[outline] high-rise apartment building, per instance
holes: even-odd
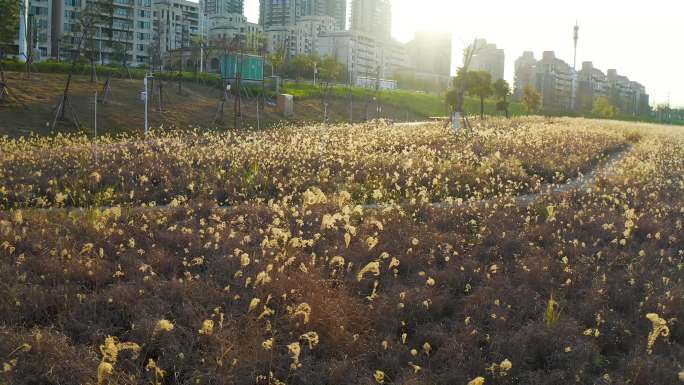
[[[346,0],[260,0],[260,17],[259,22],[266,31],[283,27],[293,26],[304,17],[315,16],[328,16],[333,18],[337,25],[336,30],[343,30],[346,25]]]
[[[99,14],[99,20],[95,25],[91,33],[82,45],[82,52],[94,52],[96,61],[101,64],[126,62],[127,65],[140,66],[149,64],[153,27],[152,0],[113,0],[111,18],[102,14],[98,4],[95,0],[49,0],[52,4],[52,21],[51,30],[52,56],[67,60],[71,58],[73,53],[78,46],[81,34],[81,22],[89,15]]]
[[[650,113],[650,100],[649,96],[646,92],[645,86],[637,82],[633,81],[629,84],[633,92],[633,110],[631,111],[634,116],[642,116]]]
[[[504,78],[505,58],[505,54],[503,49],[498,49],[495,44],[488,44],[485,39],[477,39],[473,42],[474,46],[474,52],[469,70],[474,71],[484,71],[490,73],[493,82]],[[472,44],[468,49],[473,49]]]
[[[53,50],[52,20],[53,8],[53,1],[49,0],[34,0],[29,2],[27,21],[27,36],[25,37],[27,42],[27,48],[32,50],[33,60],[38,61],[46,59],[57,54]]]
[[[215,45],[219,41],[229,41],[238,36],[245,44],[254,45],[255,34],[263,31],[260,25],[249,22],[245,16],[241,14],[231,13],[221,13],[208,16],[208,41],[210,45]]]
[[[344,30],[346,26],[346,13],[347,9],[346,0],[303,0],[303,16],[310,16],[329,17],[333,18],[336,24],[336,30]]]
[[[648,111],[649,97],[645,91],[645,87],[639,83],[631,80],[625,76],[619,75],[615,69],[609,69],[607,72],[607,81],[609,85],[609,91],[608,96],[612,104],[616,106],[623,114],[636,115],[643,114]]]
[[[545,51],[540,61],[536,63],[534,74],[537,87],[541,94],[542,107],[547,110],[552,111],[566,111],[572,109],[573,101],[573,78],[574,74],[572,68],[568,63],[556,57],[554,51]]]
[[[409,56],[409,65],[422,71],[438,74],[449,77],[451,72],[452,37],[450,33],[442,33],[427,31],[417,31],[413,40],[407,43],[407,52]]]
[[[234,14],[244,14],[244,0],[201,0],[200,4],[204,11],[204,13],[208,15],[229,13]]]
[[[400,78],[403,86],[420,90],[437,91],[442,91],[448,88],[451,76],[451,68],[452,38],[450,33],[443,33],[420,30],[416,32],[413,40],[406,44],[407,67],[400,71]]]
[[[295,24],[299,17],[303,16],[303,8],[300,0],[261,0],[260,5],[259,24],[266,30],[276,27],[283,27]]]
[[[601,97],[608,97],[609,93],[609,84],[606,75],[599,69],[594,67],[592,61],[586,61],[582,63],[582,68],[577,74],[577,78],[576,109],[581,112],[587,112],[591,111],[596,100]]]
[[[406,66],[406,50],[405,45],[394,41],[381,40],[371,35],[350,30],[346,31],[331,32],[322,34],[318,37],[317,51],[318,57],[330,56],[346,66],[352,82],[358,85],[364,85],[363,79],[393,79],[397,71]]]
[[[542,106],[545,110],[554,112],[575,111],[586,113],[591,111],[597,99],[601,97],[607,97],[622,113],[638,116],[650,113],[649,98],[644,86],[637,82],[631,81],[625,76],[618,75],[617,70],[611,69],[605,74],[600,70],[594,67],[592,62],[583,62],[581,70],[576,72],[569,64],[556,57],[553,51],[546,51],[541,60],[536,61],[532,52],[525,52],[516,62],[515,71],[515,89],[514,94],[517,99],[521,99],[525,85],[530,85],[542,95]]]
[[[244,44],[243,48],[247,48],[259,50],[259,39],[258,34],[263,32],[263,28],[258,24],[249,22],[244,15],[244,0],[199,0],[200,8],[199,33],[207,45],[215,47],[219,45],[223,46],[237,37],[241,39]],[[211,70],[216,70],[218,67],[215,60],[205,64]]]
[[[185,0],[155,0],[153,7],[153,35],[154,45],[158,45],[158,53],[162,55],[169,51],[189,47],[193,44],[193,40],[199,35],[199,17],[200,11],[198,3],[192,2]]]
[[[353,0],[352,4],[351,21],[350,29],[356,32],[360,32],[374,36],[378,39],[383,40],[391,40],[392,16],[391,5],[390,0]]]
[[[266,33],[267,43],[267,50],[274,51],[282,47],[289,58],[299,54],[308,55],[316,54],[320,36],[325,33],[337,31],[337,22],[333,17],[327,16],[307,16],[301,18],[294,26],[290,26],[279,28],[272,28]]]
[[[260,23],[266,33],[267,49],[272,52],[281,48],[285,49],[286,54],[289,58],[299,54],[311,55],[317,51],[318,36],[325,33],[343,30],[345,26],[346,10],[346,0],[261,0],[260,15]]]
[[[514,97],[518,99],[522,98],[525,87],[529,85],[534,86],[535,77],[534,76],[534,67],[538,61],[534,58],[534,53],[530,51],[525,51],[522,56],[515,61],[514,70]]]
[[[345,30],[347,26],[347,0],[326,0],[326,4],[325,13],[319,14],[319,16],[330,16],[334,18],[336,22],[336,28],[339,30]]]
[[[554,51],[548,51],[544,52],[541,60],[536,61],[532,52],[527,51],[515,62],[515,85],[514,94],[516,98],[520,99],[524,92],[526,86],[531,86],[541,94],[542,108],[548,111],[568,111],[573,108],[575,92],[575,73],[570,65],[555,56]]]

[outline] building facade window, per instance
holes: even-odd
[[[115,7],[114,10],[113,14],[117,16],[127,17],[129,16],[129,12],[128,9]]]

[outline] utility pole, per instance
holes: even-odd
[[[573,66],[573,70],[576,70],[577,50],[579,35],[579,27],[577,21],[574,27],[574,55]]]
[[[574,55],[573,62],[572,81],[572,85],[570,107],[573,111],[576,107],[577,89],[577,83],[578,77],[576,69],[577,54],[577,50],[579,35],[579,27],[577,21],[574,27],[573,41],[574,39]]]

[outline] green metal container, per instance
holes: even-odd
[[[233,54],[224,55],[221,59],[221,74],[224,79],[236,79],[239,73],[241,80],[252,81],[263,81],[264,58],[260,56],[245,54],[231,53]]]

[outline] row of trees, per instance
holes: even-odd
[[[3,20],[0,24],[0,55],[4,55],[5,51],[13,44],[14,40],[17,36],[17,32],[19,28],[19,10],[20,4],[19,0],[0,0],[0,20]]]
[[[484,105],[487,98],[494,97],[496,101],[496,111],[501,112],[508,118],[510,104],[508,100],[511,93],[511,88],[507,81],[503,79],[492,82],[490,73],[483,71],[467,71],[460,70],[453,81],[453,88],[446,95],[446,101],[449,106],[455,109],[459,102],[459,90],[464,90],[465,95],[478,98],[480,102],[480,116],[484,119]],[[538,111],[541,105],[541,96],[537,90],[529,85],[526,86],[521,100],[526,107],[528,114],[533,113]]]
[[[508,98],[511,92],[510,86],[504,79],[500,79],[492,83],[491,74],[485,71],[465,71],[461,68],[453,81],[453,87],[446,95],[446,101],[452,108],[456,108],[459,102],[459,90],[464,90],[466,95],[479,98],[480,102],[480,116],[484,119],[484,109],[485,99],[493,96],[497,99],[496,110],[504,113],[507,118],[509,115],[509,105]]]
[[[346,66],[339,62],[332,56],[319,57],[315,55],[310,55],[300,54],[288,59],[284,47],[279,47],[274,52],[268,53],[265,57],[266,61],[271,68],[271,74],[274,76],[284,76],[298,80],[303,79],[311,80],[315,77],[324,81],[333,82],[344,82],[346,78]]]
[[[593,105],[591,113],[596,116],[609,119],[616,117],[619,113],[619,109],[614,105],[612,103],[608,97],[601,97],[597,98]]]
[[[222,36],[213,38],[210,40],[202,36],[196,36],[180,49],[175,49],[163,55],[161,47],[161,37],[167,27],[161,23],[156,22],[155,27],[157,31],[150,46],[150,67],[161,70],[162,62],[170,70],[197,72],[206,72],[210,65],[209,59],[218,55],[224,55],[234,52],[240,52],[245,54],[266,55],[266,35],[262,32],[249,33],[245,35],[237,35],[233,37]]]
[[[203,63],[204,71],[207,67],[209,58],[218,55],[233,52],[239,52],[264,56],[268,71],[273,76],[281,76],[296,79],[313,79],[316,72],[315,77],[323,81],[334,82],[344,82],[346,78],[346,67],[331,56],[320,57],[315,55],[300,54],[290,58],[284,46],[280,46],[271,52],[267,52],[265,35],[260,32],[252,33],[238,39],[218,38],[208,41],[200,37],[193,40],[186,51],[178,50],[170,53],[166,61],[162,56],[158,41],[153,41],[150,48],[153,67],[158,68],[163,60],[175,70],[192,71],[200,68],[199,63]]]
[[[0,102],[2,102],[8,94],[4,72],[1,61],[3,58],[8,46],[12,44],[19,28],[19,0],[0,0],[0,84]]]

